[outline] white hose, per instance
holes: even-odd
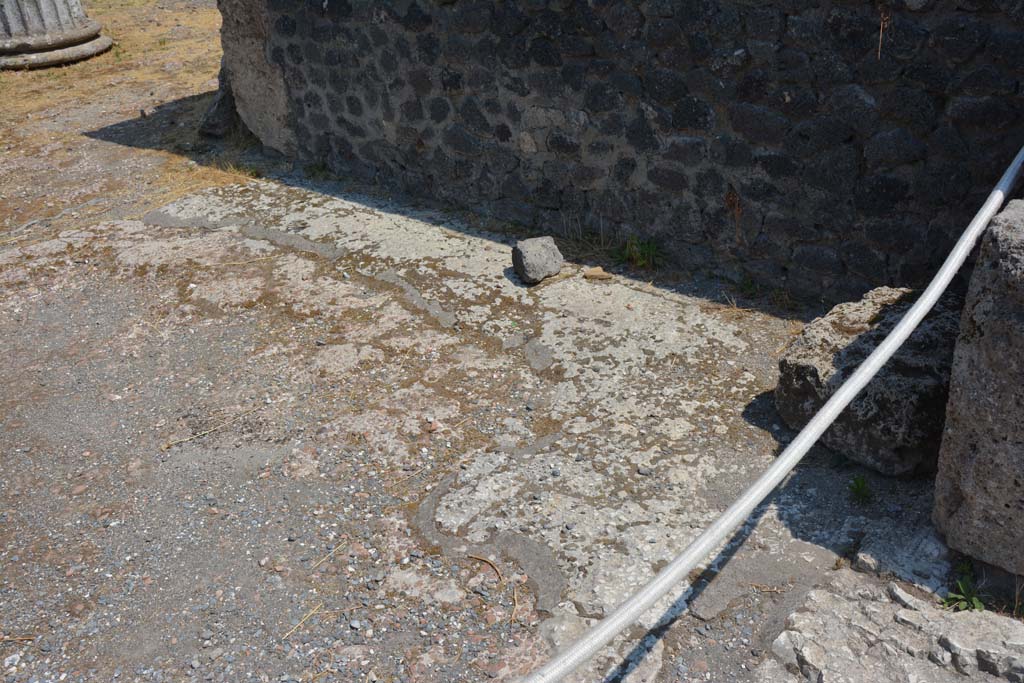
[[[582,665],[651,607],[682,580],[732,532],[775,488],[799,462],[844,409],[905,341],[936,303],[972,250],[977,240],[1014,186],[1024,161],[1024,148],[1022,148],[957,243],[925,291],[886,338],[817,413],[769,468],[709,527],[651,581],[547,664],[524,679],[520,683],[556,683]]]

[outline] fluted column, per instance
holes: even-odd
[[[112,43],[109,37],[100,35],[101,26],[87,16],[80,0],[0,0],[0,69],[20,69],[45,67],[84,59],[109,49]]]

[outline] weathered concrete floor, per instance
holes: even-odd
[[[510,274],[507,238],[474,230],[451,216],[364,197],[343,198],[267,180],[200,191],[133,220],[108,221],[2,251],[4,387],[20,387],[4,397],[7,599],[11,633],[52,631],[69,666],[109,673],[118,664],[150,677],[184,666],[185,673],[252,674],[292,673],[334,671],[340,681],[357,675],[406,676],[411,680],[473,680],[483,672],[503,680],[522,672],[626,596],[709,522],[773,457],[782,433],[763,394],[773,386],[777,353],[796,328],[793,322],[630,280],[589,281],[574,264],[557,279],[527,290]],[[824,452],[801,469],[718,561],[724,570],[674,626],[636,651],[626,639],[577,679],[595,681],[636,667],[627,680],[746,680],[802,595],[869,539],[877,560],[908,572],[904,541],[926,529],[927,493],[922,485],[877,483],[877,507],[856,510],[843,493],[851,474]],[[938,585],[943,562],[924,559],[919,582]],[[321,609],[284,643],[280,637],[321,602]]]
[[[68,70],[82,89],[61,102],[0,112],[0,354],[0,605],[0,657],[11,680],[198,680],[445,681],[509,680],[533,667],[655,572],[767,465],[789,434],[777,424],[770,398],[778,353],[800,324],[771,314],[759,299],[723,304],[729,286],[711,279],[587,281],[574,263],[557,279],[527,290],[509,272],[509,239],[443,212],[346,192],[336,183],[310,183],[284,165],[269,165],[277,180],[249,181],[194,165],[212,160],[190,136],[205,100],[192,98],[216,71],[209,7],[160,8],[196,63],[184,70],[159,55],[164,33],[145,29],[137,61],[103,58]],[[840,575],[873,596],[882,584],[871,574],[889,571],[932,591],[944,585],[949,561],[928,525],[929,484],[869,478],[875,502],[862,508],[849,501],[846,485],[859,471],[823,450],[813,454],[685,593],[689,604],[667,602],[577,677],[578,681],[754,681],[781,675],[771,646],[783,629],[807,636],[792,650],[805,658],[818,634],[812,622],[783,624],[797,606],[833,603],[809,590]],[[161,23],[130,8],[97,17],[121,29]],[[17,75],[22,92],[47,89],[46,75]],[[866,573],[835,572],[849,561]],[[171,102],[139,119],[138,109]],[[648,633],[665,614],[679,618]]]

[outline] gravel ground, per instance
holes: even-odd
[[[0,660],[9,681],[513,681],[608,611],[666,562],[762,470],[791,435],[780,425],[770,399],[780,350],[815,310],[780,310],[778,297],[742,295],[712,274],[632,273],[574,243],[563,243],[571,258],[560,276],[528,290],[511,273],[511,233],[506,229],[303,171],[246,147],[244,139],[212,144],[194,133],[216,80],[218,15],[209,3],[97,3],[89,11],[121,40],[118,51],[63,70],[0,76],[0,94],[19,92],[0,120],[0,429]],[[701,573],[594,661],[575,681],[756,681],[788,616],[845,564],[861,569],[851,581],[877,586],[876,574],[894,574],[924,594],[944,586],[950,558],[930,529],[928,482],[882,480],[821,449],[813,454]],[[875,502],[862,508],[848,498],[846,484],[859,473],[869,480]],[[583,269],[598,262],[613,274],[609,280],[588,279]]]
[[[342,392],[356,404],[384,388],[372,373],[341,384],[321,383],[304,367],[299,380],[283,346],[317,348],[319,328],[266,321],[259,312],[231,315],[232,319],[161,315],[175,291],[147,284],[111,287],[117,275],[80,253],[84,262],[66,283],[4,301],[4,354],[4,387],[19,387],[18,396],[4,396],[3,542],[5,633],[42,634],[22,656],[18,671],[48,679],[67,672],[73,680],[108,680],[132,673],[141,680],[307,680],[306,674],[335,671],[339,680],[403,680],[425,665],[447,680],[466,680],[468,670],[448,671],[460,657],[488,662],[488,655],[522,639],[533,616],[525,599],[516,624],[508,624],[510,594],[498,585],[491,569],[477,561],[450,562],[419,549],[401,512],[403,502],[387,489],[400,483],[402,468],[387,472],[369,451],[333,434],[350,426],[337,424],[341,403],[322,394]],[[443,452],[445,436],[394,435]],[[214,433],[165,449],[168,443],[214,429]],[[396,602],[388,585],[408,598]]]

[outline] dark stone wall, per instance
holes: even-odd
[[[651,238],[682,265],[716,264],[765,284],[832,300],[850,298],[878,284],[913,285],[927,279],[1024,140],[1021,80],[1024,69],[1024,3],[1020,0],[900,0],[881,3],[801,0],[556,0],[474,1],[246,0],[266,4],[270,34],[266,58],[283,71],[297,153],[301,158],[418,194],[439,197],[479,212],[556,233],[582,229]]]

